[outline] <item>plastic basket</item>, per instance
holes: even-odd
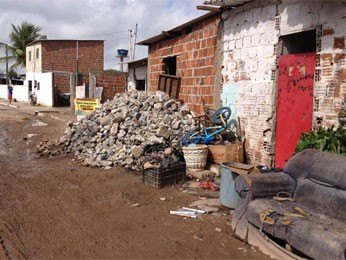
[[[180,162],[172,166],[166,167],[153,168],[147,169],[143,171],[143,181],[145,184],[155,188],[162,188],[166,186],[171,186],[180,183],[184,182],[186,177],[186,166],[185,162]]]

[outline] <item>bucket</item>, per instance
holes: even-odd
[[[191,145],[182,148],[184,154],[184,158],[186,163],[186,170],[189,171],[201,171],[205,169],[207,160],[208,152],[208,145],[198,144],[196,145]]]
[[[231,171],[228,166],[232,164],[228,162],[222,162],[221,165],[221,174],[220,195],[220,203],[224,206],[234,209],[238,206],[240,200],[239,196],[235,190],[235,186],[234,182],[235,178],[239,176],[239,175]]]

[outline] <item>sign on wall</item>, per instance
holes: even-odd
[[[75,101],[75,113],[77,116],[78,120],[92,112],[98,108],[100,104],[99,99],[95,98],[76,98]]]

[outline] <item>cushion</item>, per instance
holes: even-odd
[[[315,259],[346,259],[346,224],[342,222],[323,216],[315,215],[314,217],[307,219],[297,219],[294,228],[289,228],[286,236],[287,242],[296,249]]]
[[[321,214],[327,215],[331,218],[335,218],[341,220],[346,221],[346,212],[345,208],[346,204],[346,191],[334,187],[326,186],[309,179],[306,179],[297,181],[297,187],[295,192],[294,197],[299,203],[303,204],[307,207]]]
[[[320,152],[313,162],[309,171],[309,178],[311,178],[344,190],[346,190],[346,156],[338,155],[330,153],[324,152]]]
[[[295,179],[307,178],[310,172],[310,168],[316,156],[320,155],[321,151],[313,149],[306,149],[290,158],[288,162],[286,164],[283,171],[291,176]]]
[[[261,227],[264,232],[274,237],[288,242],[291,246],[312,258],[321,259],[345,259],[346,241],[346,223],[318,213],[306,207],[302,203],[288,201],[280,202],[270,199],[257,199],[250,202],[248,208],[246,215],[248,222],[260,229]],[[273,217],[275,224],[262,223],[260,219],[260,214],[271,208],[277,213],[283,214],[286,213],[299,213],[293,209],[295,207],[299,207],[312,215],[303,217],[286,216],[285,218],[291,221],[291,225],[284,225],[282,222],[284,216]]]

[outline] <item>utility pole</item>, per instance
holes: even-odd
[[[128,41],[129,55],[129,60],[131,63],[132,59],[132,31],[133,30],[129,29],[129,34],[128,39],[129,43]]]
[[[134,37],[135,35],[133,50],[133,55],[132,60],[135,60],[135,51],[136,47],[137,35],[138,25],[136,22],[135,32]]]

